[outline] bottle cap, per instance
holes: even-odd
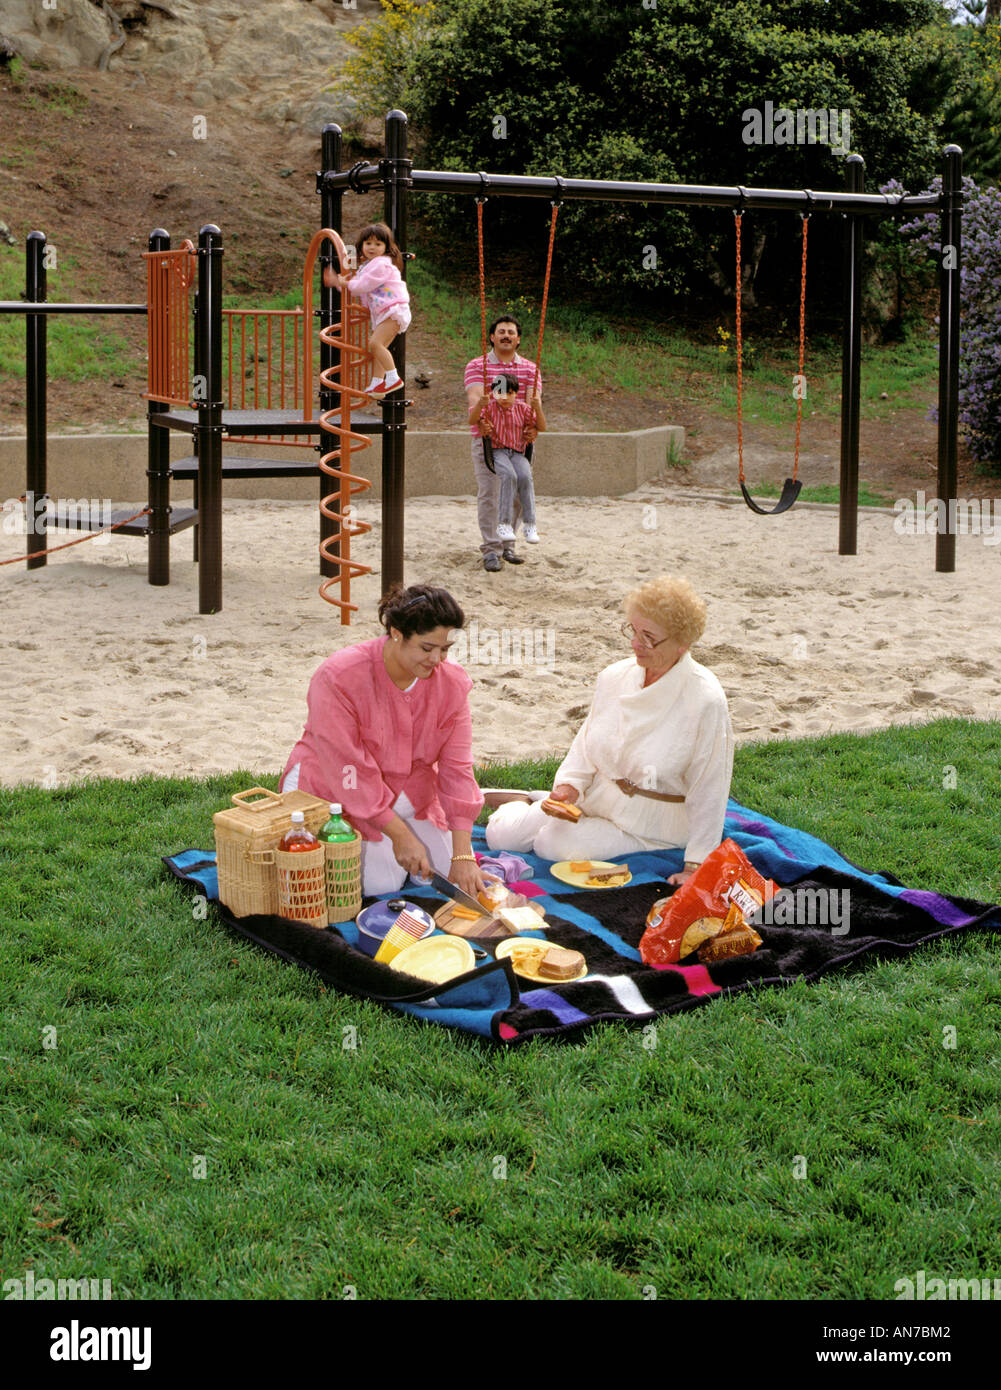
[[[330,816],[340,816],[342,813],[342,805],[338,803],[330,803],[329,806]]]
[[[304,812],[300,811],[293,811],[291,814],[291,820],[293,824],[304,824]]]

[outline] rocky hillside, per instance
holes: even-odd
[[[22,294],[25,237],[33,228],[45,231],[56,258],[48,274],[50,299],[138,302],[146,298],[142,254],[150,230],[163,226],[176,238],[192,236],[210,220],[224,230],[226,290],[266,295],[288,292],[300,281],[304,249],[319,223],[320,203],[315,191],[322,124],[337,119],[362,142],[349,150],[349,158],[380,149],[381,130],[356,125],[351,94],[328,92],[346,53],[347,27],[379,9],[374,0],[360,0],[353,11],[332,0],[156,0],[120,0],[102,5],[89,0],[57,0],[50,10],[43,0],[3,0],[0,18],[0,298]],[[127,340],[134,368],[115,372],[111,399],[95,400],[93,384],[62,378],[49,389],[50,429],[131,426],[142,422],[145,328],[139,319],[63,321],[56,330]],[[21,433],[24,427],[24,378],[17,374],[21,352],[10,329],[0,342],[0,433]],[[348,234],[382,211],[380,196],[350,197],[344,210]]]
[[[0,33],[8,51],[52,71],[108,71],[122,87],[165,88],[190,105],[192,114],[208,114],[223,104],[228,112],[313,132],[329,121],[353,121],[357,110],[350,94],[325,92],[345,53],[344,34],[349,28],[379,10],[376,0],[355,0],[349,8],[338,0],[4,0],[0,21]]]

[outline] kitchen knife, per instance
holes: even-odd
[[[432,871],[430,878],[431,885],[441,894],[452,901],[475,912],[479,915],[488,918],[493,916],[492,912],[439,873]]]

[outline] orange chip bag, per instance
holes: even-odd
[[[727,934],[745,927],[748,919],[778,890],[776,884],[759,873],[736,843],[727,838],[716,850],[712,851],[692,877],[671,896],[655,903],[647,919],[647,927],[638,947],[644,964],[657,966],[675,963],[704,943],[706,954]],[[705,919],[716,919],[722,925],[714,930]]]

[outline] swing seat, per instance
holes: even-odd
[[[781,495],[776,505],[772,508],[763,508],[753,499],[743,481],[740,482],[740,488],[747,506],[756,513],[762,515],[775,515],[786,511],[792,507],[798,496],[802,486],[801,481],[787,478],[784,483]]]
[[[496,470],[493,455],[492,443],[489,436],[483,435],[483,445],[484,461],[486,466],[490,472],[495,474]],[[531,464],[533,457],[533,443],[527,443],[525,451],[525,456]]]

